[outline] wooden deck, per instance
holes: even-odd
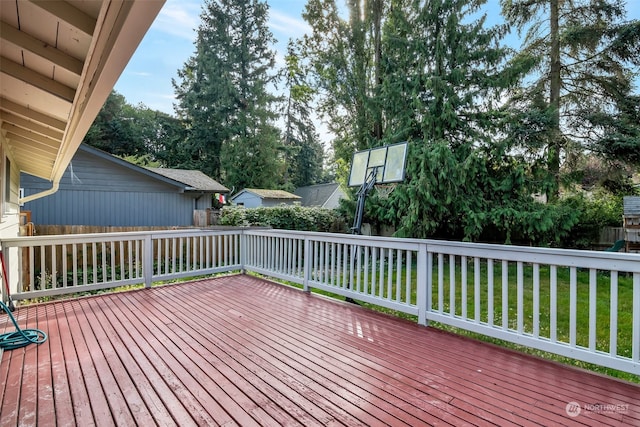
[[[45,343],[3,353],[0,365],[0,426],[107,425],[131,426],[172,425],[312,426],[327,425],[410,426],[433,425],[594,425],[640,425],[640,387],[386,316],[352,304],[337,302],[245,275],[236,275],[188,283],[25,307],[15,313],[21,326],[43,329],[50,336]],[[0,313],[0,332],[14,329]]]

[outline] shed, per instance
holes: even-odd
[[[326,183],[296,188],[294,193],[301,197],[301,205],[308,207],[318,207],[330,209],[338,208],[339,200],[346,197],[346,193],[340,186],[338,183]]]
[[[300,201],[301,197],[297,195],[281,190],[256,189],[246,188],[241,191],[232,197],[231,198],[231,202],[236,205],[243,206],[247,208],[266,207],[271,207],[286,204],[290,205]]]
[[[627,196],[623,198],[623,225],[626,244],[626,251],[628,252],[640,250],[640,196]]]
[[[192,226],[194,210],[202,210],[212,207],[212,200],[215,193],[228,193],[228,189],[199,171],[149,168],[139,166],[82,143],[61,179],[59,190],[50,196],[25,203],[23,210],[31,211],[31,219],[37,225],[72,225],[129,227],[136,226]],[[21,180],[25,198],[51,185],[48,181],[23,172]]]

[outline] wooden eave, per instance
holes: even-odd
[[[0,2],[0,138],[5,150],[19,170],[49,180],[56,186],[93,121],[129,60],[166,0],[71,0],[65,1],[17,0]]]

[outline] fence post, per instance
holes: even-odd
[[[303,266],[303,290],[308,293],[310,290],[309,283],[311,271],[311,255],[310,253],[311,243],[308,237],[305,237],[304,240]]]
[[[418,315],[418,323],[427,327],[427,311],[431,304],[431,279],[430,275],[431,269],[428,263],[428,256],[427,245],[424,243],[420,243],[417,256],[417,293]]]
[[[153,278],[153,243],[152,234],[148,234],[144,237],[143,244],[143,266],[144,284],[146,288],[150,288],[152,284]]]

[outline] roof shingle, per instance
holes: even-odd
[[[148,170],[187,185],[191,187],[195,190],[223,193],[228,193],[229,189],[224,186],[200,171],[194,170],[159,168],[147,167]]]

